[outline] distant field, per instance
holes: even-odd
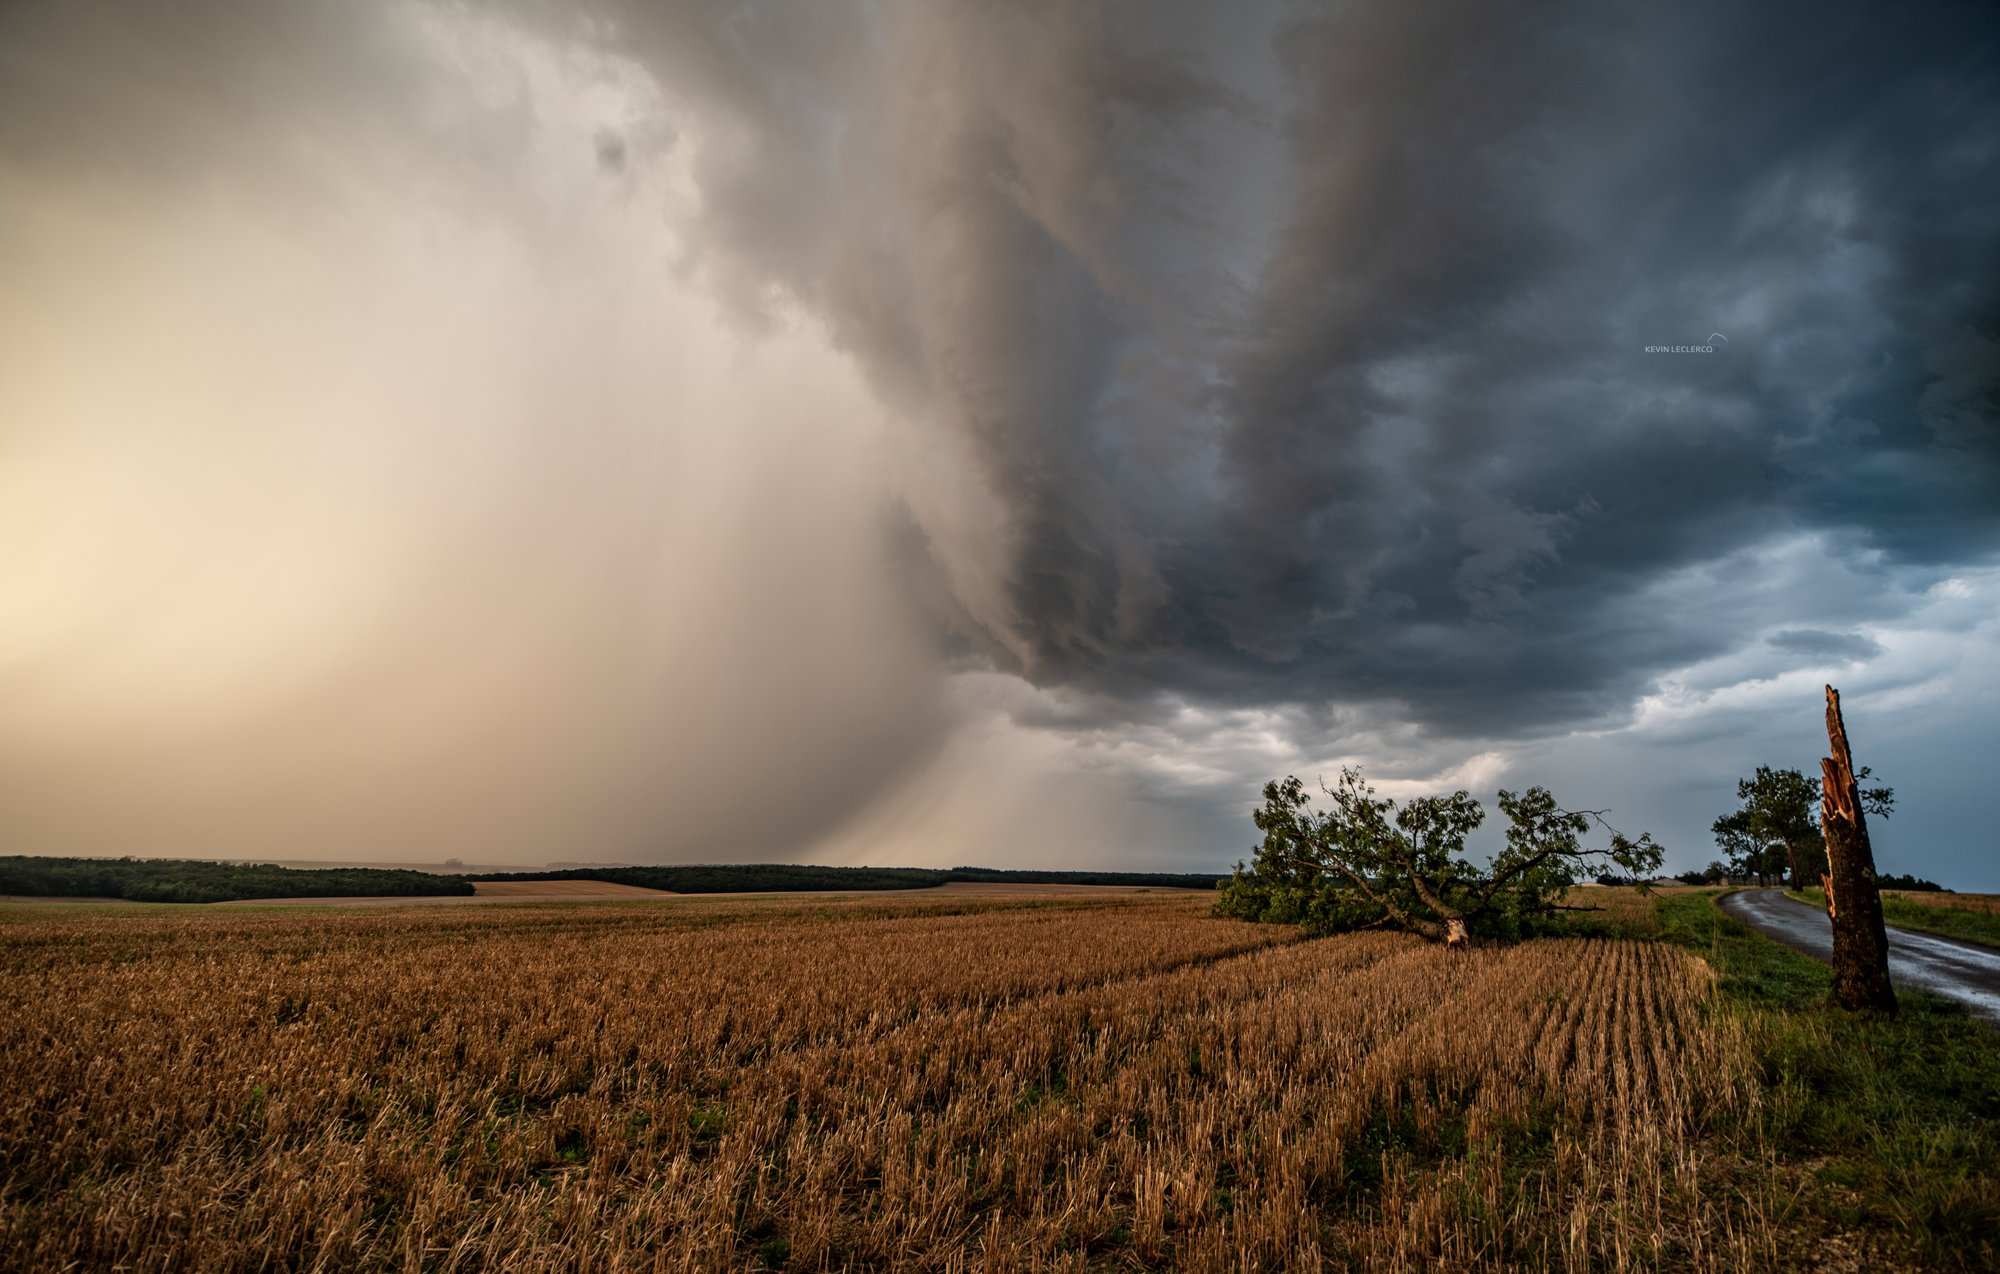
[[[685,902],[745,899],[819,899],[831,904],[897,897],[926,896],[966,897],[1109,896],[1155,893],[1187,893],[1192,891],[1156,886],[1075,885],[998,882],[954,882],[922,889],[749,891],[692,895],[586,879],[510,879],[502,881],[475,881],[473,895],[446,897],[406,897],[388,896],[275,898],[215,903],[228,909],[304,908],[377,908],[411,906],[465,906],[551,902]],[[113,900],[71,899],[69,905],[89,905]]]
[[[1023,870],[966,867],[939,869],[768,863],[744,863],[572,868],[563,870],[477,874],[467,877],[477,882],[522,880],[591,879],[683,894],[804,893],[911,891],[936,889],[958,883],[991,886],[1051,885],[1214,889],[1223,877],[1199,873]]]
[[[889,868],[772,863],[576,867],[535,871],[447,872],[426,868],[226,862],[214,860],[0,856],[0,900],[51,899],[73,902],[94,899],[177,904],[213,904],[382,906],[398,898],[441,902],[647,896],[873,893],[900,891],[1008,892],[1097,889],[1214,889],[1220,877],[1198,873],[1022,870],[981,868]]]
[[[2000,915],[2000,894],[1952,893],[1921,891],[1887,890],[1884,895],[1930,908],[1967,911],[1990,915]]]

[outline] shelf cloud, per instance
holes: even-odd
[[[1910,827],[1941,839],[1973,817],[1971,799],[1924,788],[1933,750],[1990,743],[2000,513],[2000,27],[1982,5],[1287,4],[602,4],[13,5],[0,15],[0,253],[13,280],[0,311],[0,829],[26,852],[232,852],[278,857],[755,858],[1225,866],[1250,839],[1242,813],[1263,778],[1357,761],[1390,783],[1547,784],[1648,820],[1682,866],[1706,861],[1705,828],[1753,764],[1813,765],[1818,680],[1842,677],[1863,751],[1871,712]]]

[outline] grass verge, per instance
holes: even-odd
[[[2000,948],[2000,912],[1984,911],[1950,905],[1942,901],[1931,903],[1908,896],[1884,892],[1881,899],[1885,922],[1895,926]],[[1802,890],[1787,890],[1788,896],[1824,909],[1825,901],[1823,890],[1815,887]]]
[[[1849,1013],[1826,1004],[1831,972],[1824,965],[1756,934],[1715,907],[1715,892],[1660,898],[1661,938],[1699,951],[1719,971],[1721,1011],[1741,1015],[1753,1043],[1765,1093],[1754,1126],[1743,1129],[1746,1151],[1760,1145],[1796,1183],[1796,1221],[1805,1242],[1815,1230],[1882,1239],[1888,1250],[1862,1254],[1866,1262],[1914,1261],[1928,1268],[1981,1270],[2000,1266],[2000,1037],[1948,1000],[1900,990],[1901,1013],[1892,1018]]]

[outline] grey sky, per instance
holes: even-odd
[[[1899,814],[1876,834],[1886,867],[2000,889],[1972,766],[2000,745],[2000,233],[2000,28],[1983,5],[1355,5],[605,4],[13,4],[0,18],[0,473],[0,835],[14,852],[250,852],[280,857],[834,861],[1226,867],[1253,839],[1245,813],[1263,779],[1359,763],[1398,791],[1540,783],[1662,839],[1677,867],[1713,856],[1706,827],[1755,764],[1814,767],[1821,682],[1842,687],[1858,756],[1899,789]]]

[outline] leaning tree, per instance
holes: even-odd
[[[1402,805],[1377,794],[1356,768],[1347,768],[1333,788],[1322,786],[1329,808],[1310,810],[1311,796],[1296,776],[1267,784],[1253,822],[1265,835],[1248,870],[1241,864],[1222,890],[1216,911],[1239,918],[1301,924],[1311,933],[1329,933],[1381,926],[1405,929],[1431,939],[1459,943],[1470,933],[1509,938],[1536,931],[1566,907],[1562,898],[1571,887],[1614,866],[1626,875],[1647,876],[1658,870],[1663,853],[1647,834],[1631,841],[1603,821],[1603,811],[1561,809],[1546,788],[1499,792],[1500,811],[1509,819],[1505,848],[1482,868],[1464,856],[1465,838],[1484,821],[1484,810],[1467,792],[1413,799]],[[1586,847],[1583,837],[1600,825],[1610,838],[1603,848]]]

